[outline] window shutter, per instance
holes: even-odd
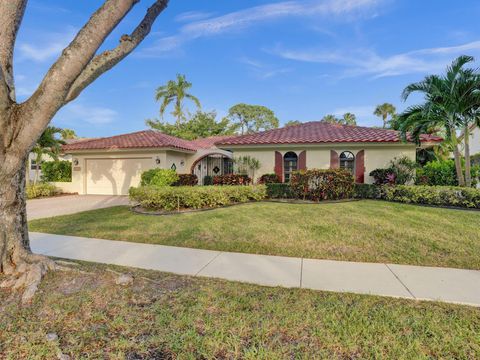
[[[304,150],[299,154],[298,163],[299,164],[298,167],[299,170],[305,170],[307,169],[306,162],[306,151]]]
[[[333,169],[338,169],[339,167],[339,156],[337,152],[333,150],[331,150],[330,155],[330,168]]]
[[[355,168],[355,178],[357,183],[364,183],[364,177],[365,169],[364,160],[365,154],[364,150],[362,150],[357,153],[356,157]]]
[[[274,170],[275,174],[279,177],[280,181],[283,182],[283,158],[282,154],[278,151],[275,151],[275,165]]]

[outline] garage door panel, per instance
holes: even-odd
[[[86,190],[88,194],[117,195],[128,195],[128,191],[130,187],[139,185],[142,172],[152,168],[152,162],[151,158],[120,158],[116,159],[87,159],[86,167],[87,171],[87,177]]]

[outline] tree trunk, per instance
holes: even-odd
[[[470,142],[470,138],[469,125],[465,126],[464,134],[465,158],[465,180],[467,188],[472,186],[471,171],[471,167],[470,148],[469,144]]]
[[[454,147],[453,154],[454,152],[454,158],[457,177],[458,185],[461,186],[465,186],[465,180],[462,168],[461,159],[461,155],[458,144],[458,140],[455,133],[455,130],[452,130],[451,134],[452,138],[452,143]]]
[[[23,303],[29,302],[35,293],[42,278],[46,271],[55,269],[56,265],[53,261],[43,256],[34,254],[31,251],[29,241],[26,208],[26,196],[25,192],[26,178],[26,159],[24,159],[20,170],[11,175],[0,172],[0,273],[6,276],[4,281],[0,283],[0,287],[6,287],[16,289],[25,289],[22,298]]]

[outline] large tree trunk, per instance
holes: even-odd
[[[470,137],[469,126],[467,125],[464,130],[464,142],[465,150],[464,148],[465,154],[465,180],[467,188],[472,186],[471,172],[471,168],[470,147],[469,145],[470,141]]]
[[[7,277],[0,283],[0,287],[8,287],[16,289],[25,289],[22,299],[24,303],[30,301],[36,290],[43,276],[47,270],[55,268],[55,263],[47,258],[39,255],[32,254],[29,242],[26,208],[26,197],[25,193],[26,177],[26,159],[23,159],[21,168],[13,174],[6,173],[0,169],[0,271]]]

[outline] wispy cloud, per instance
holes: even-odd
[[[455,46],[430,48],[421,49],[392,55],[383,56],[371,49],[335,50],[330,51],[323,49],[322,50],[313,48],[307,49],[285,49],[278,46],[269,52],[286,59],[307,62],[333,64],[343,68],[342,76],[347,77],[367,75],[376,78],[402,75],[416,73],[429,73],[441,71],[451,62],[453,58],[462,54],[467,54],[475,56],[480,56],[480,41],[475,41]]]
[[[103,125],[111,123],[118,117],[118,113],[116,111],[106,107],[90,106],[83,103],[77,103],[68,104],[57,117],[58,120],[62,122],[73,123],[82,122],[87,123],[93,125]]]
[[[154,45],[141,51],[141,55],[146,56],[162,56],[164,52],[171,51],[188,41],[194,40],[203,37],[218,35],[227,32],[238,31],[253,26],[253,25],[284,18],[299,17],[340,17],[344,19],[355,16],[364,15],[373,16],[374,12],[368,11],[389,0],[298,0],[296,1],[285,1],[256,6],[233,12],[220,16],[198,21],[193,21],[181,27],[178,33],[158,40]]]
[[[180,14],[175,17],[175,21],[180,22],[188,22],[202,20],[208,18],[212,16],[212,13],[203,12],[199,11],[189,11]]]
[[[53,33],[49,32],[45,33],[37,34],[31,37],[36,42],[23,42],[18,44],[18,48],[20,55],[20,60],[28,60],[38,62],[44,62],[52,59],[60,55],[61,51],[69,44],[76,34],[76,30],[72,27],[69,27],[65,32],[59,33]]]
[[[242,57],[238,61],[246,65],[254,76],[260,79],[266,79],[290,72],[293,70],[287,67],[279,67],[267,64],[251,58],[247,57]]]

